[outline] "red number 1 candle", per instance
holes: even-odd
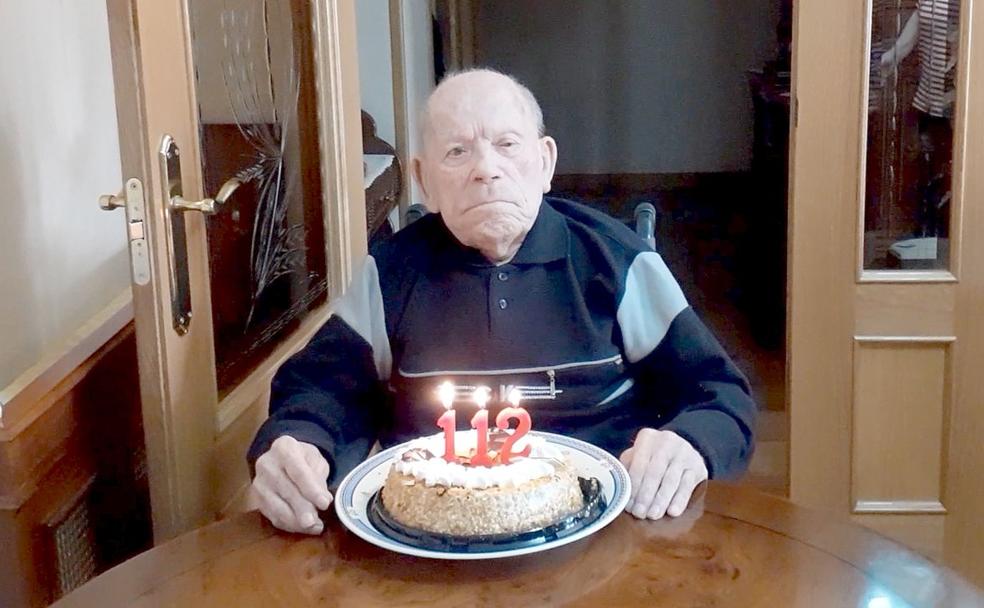
[[[502,408],[496,419],[496,427],[502,430],[509,430],[509,420],[515,418],[518,422],[517,428],[505,441],[501,450],[501,460],[502,464],[508,464],[511,458],[517,456],[528,456],[532,447],[528,445],[518,452],[513,452],[512,447],[517,441],[528,433],[531,428],[531,420],[529,414],[525,409],[518,407],[521,397],[520,390],[513,388],[507,397],[514,407]]]
[[[476,429],[477,435],[476,451],[470,462],[474,466],[492,466],[492,460],[489,456],[488,451],[488,412],[486,409],[486,405],[490,397],[488,387],[478,387],[473,394],[473,398],[480,410],[472,417],[471,426]]]
[[[456,420],[456,416],[453,404],[455,393],[455,386],[449,382],[443,382],[438,389],[438,396],[445,408],[445,413],[437,420],[437,426],[444,430],[445,446],[444,458],[448,463],[456,462],[455,442]]]

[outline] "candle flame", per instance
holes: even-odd
[[[519,406],[522,395],[520,389],[513,387],[509,392],[507,398],[510,403],[515,407]]]
[[[481,386],[476,388],[472,396],[473,399],[480,409],[485,409],[487,403],[490,399],[491,389],[485,386]]]
[[[455,385],[447,381],[438,386],[438,396],[445,409],[449,410],[452,408],[455,395]]]

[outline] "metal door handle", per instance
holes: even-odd
[[[180,211],[198,211],[208,215],[214,215],[220,208],[243,183],[238,177],[233,177],[226,181],[221,187],[215,197],[211,198],[205,198],[200,201],[188,201],[178,194],[171,196],[170,201],[170,205],[173,210]]]
[[[180,163],[180,151],[173,137],[164,133],[159,150],[159,155],[163,200],[167,202],[164,211],[164,223],[168,260],[168,275],[170,282],[172,326],[179,335],[188,334],[193,315],[189,269],[185,211],[197,211],[207,215],[214,215],[220,208],[244,182],[236,176],[225,182],[214,197],[207,197],[198,201],[188,201],[184,197]]]

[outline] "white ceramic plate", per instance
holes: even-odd
[[[384,535],[371,524],[367,511],[369,500],[383,485],[393,458],[406,449],[404,445],[395,446],[374,455],[358,466],[345,477],[338,487],[334,502],[337,514],[343,525],[358,536],[375,545],[403,554],[439,559],[464,560],[502,558],[544,551],[580,540],[603,528],[617,517],[624,509],[630,496],[630,482],[627,471],[617,459],[603,450],[580,440],[550,433],[531,431],[531,435],[538,435],[563,450],[576,473],[582,477],[599,479],[607,507],[595,521],[573,534],[537,545],[505,550],[501,549],[465,553],[435,550],[401,542]]]

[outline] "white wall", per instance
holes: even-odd
[[[118,191],[122,184],[105,0],[0,1],[0,232],[0,390],[63,341],[129,285],[123,214],[99,211],[98,195]]]
[[[361,103],[363,109],[370,113],[376,121],[378,136],[391,145],[395,145],[395,134],[389,11],[389,0],[360,0],[356,3],[357,15],[357,30]]]
[[[430,4],[429,0],[408,0],[404,6],[404,50],[406,65],[406,103],[409,121],[409,150],[412,155],[421,149],[420,135],[418,125],[420,116],[427,99],[435,87],[433,35]],[[418,185],[414,180],[410,200],[411,204],[425,202]]]
[[[394,107],[394,93],[392,83],[392,60],[388,0],[357,0],[357,24],[361,104],[376,120],[378,136],[395,146],[396,142]],[[403,0],[404,63],[409,131],[408,150],[412,156],[420,147],[417,124],[420,113],[435,84],[430,0]],[[410,197],[410,204],[423,202],[418,186],[413,182]],[[409,170],[409,159],[402,159],[404,170]]]
[[[559,141],[559,173],[664,173],[738,171],[750,167],[752,135],[752,110],[745,70],[758,67],[775,53],[776,8],[774,0],[536,0],[499,0],[481,3],[476,28],[477,59],[480,64],[493,66],[516,75],[534,91],[543,106],[547,130]]]

